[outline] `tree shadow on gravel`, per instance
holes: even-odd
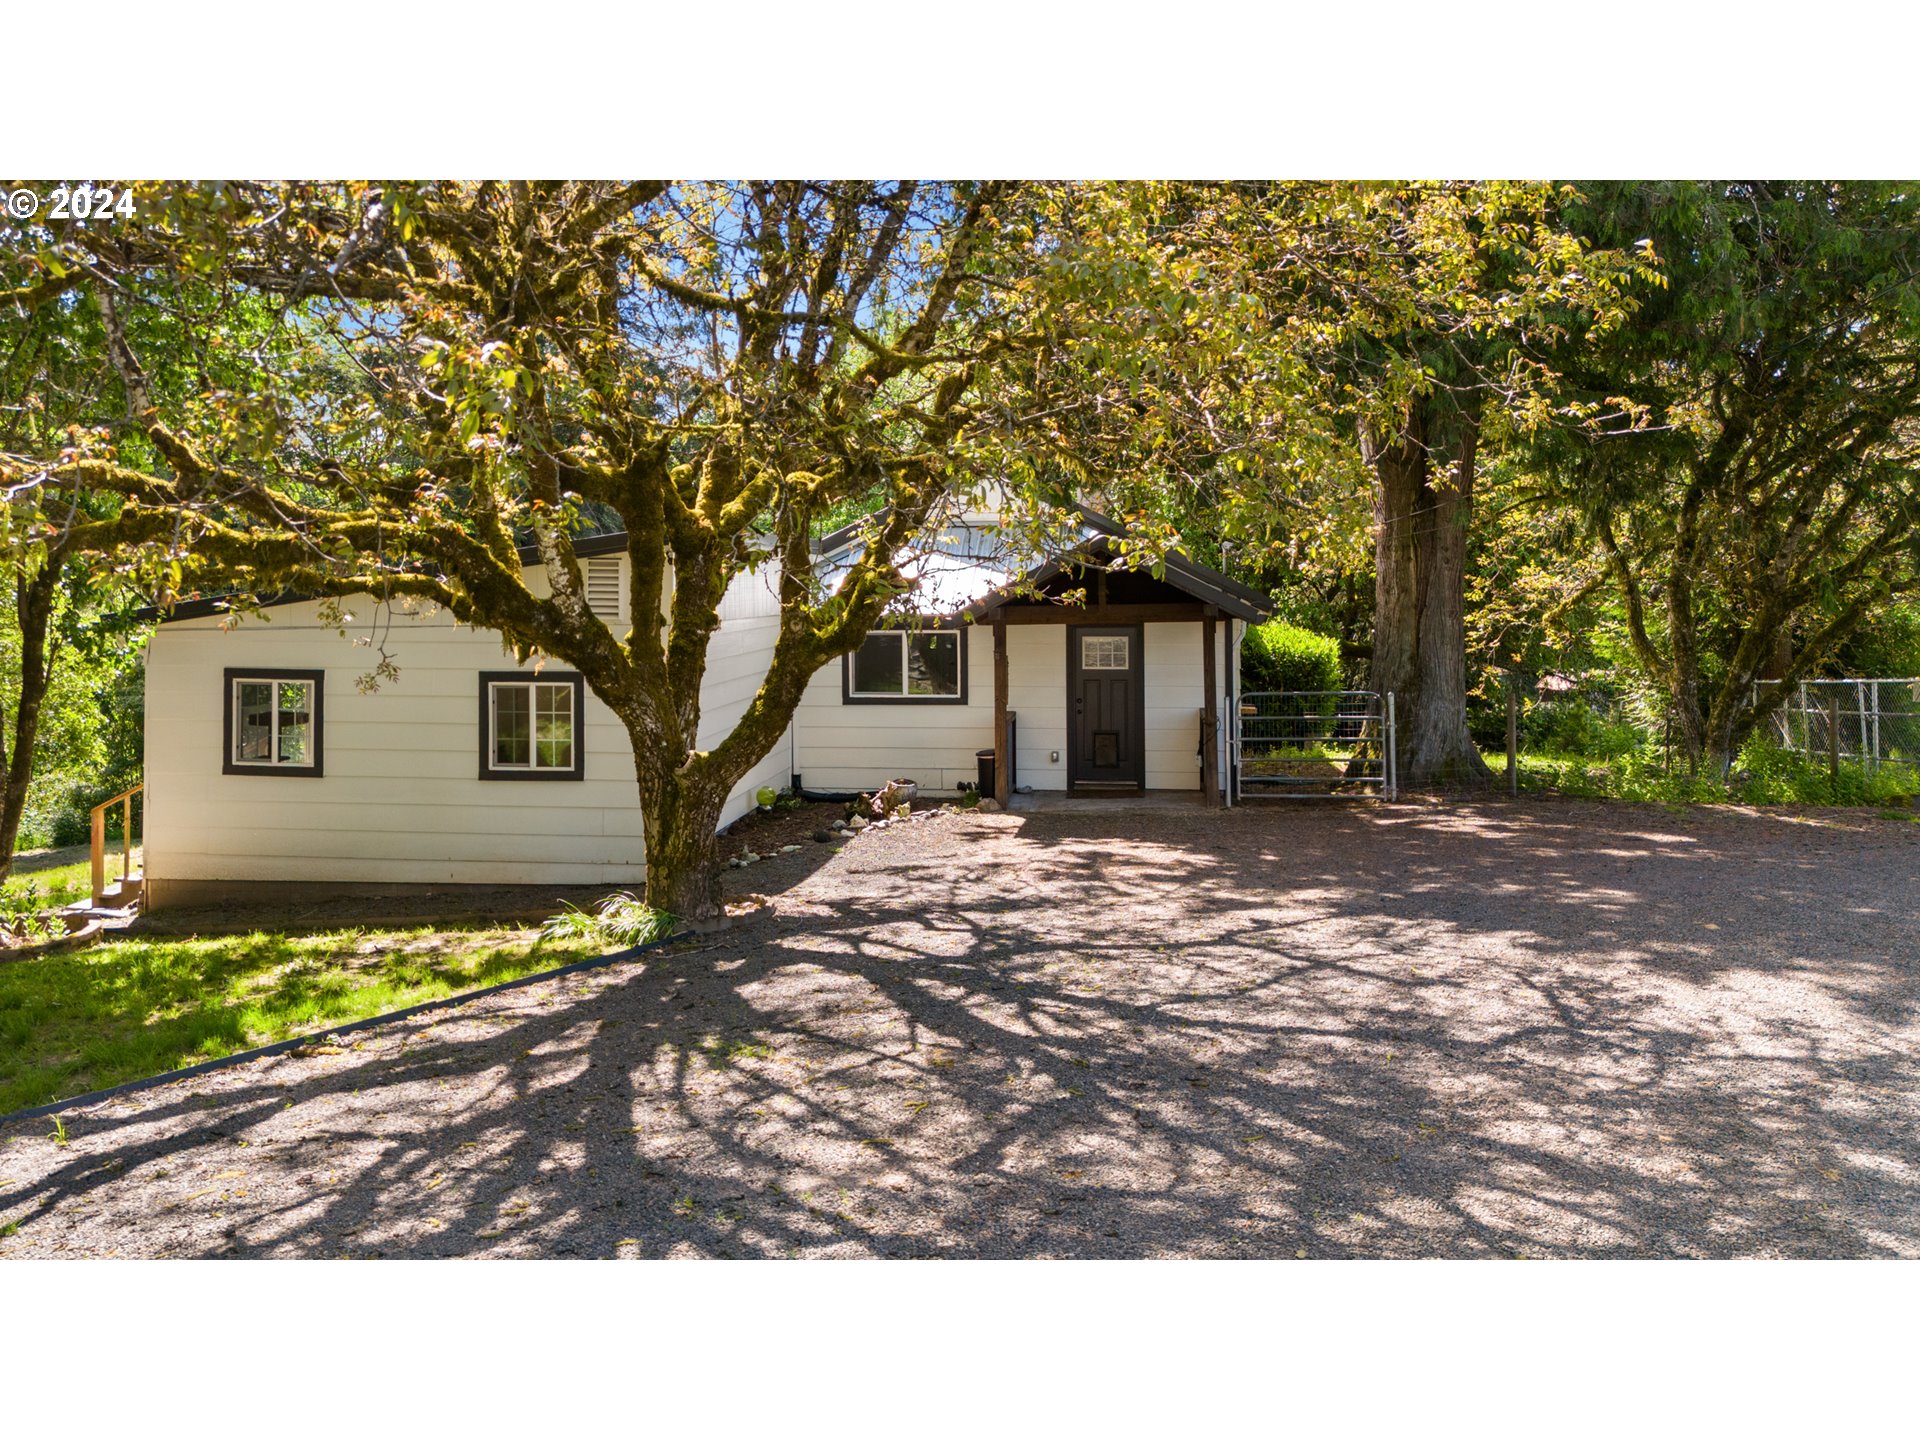
[[[1904,833],[1612,807],[1483,807],[1441,811],[1329,809],[1181,817],[983,817],[847,855],[736,931],[631,965],[552,982],[367,1037],[368,1050],[264,1063],[78,1117],[64,1149],[15,1126],[0,1213],[22,1227],[0,1253],[103,1252],[138,1231],[174,1254],[1119,1256],[1910,1255],[1920,1253],[1912,1051],[1920,932],[1890,901],[1920,850]]]

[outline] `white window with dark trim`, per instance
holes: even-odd
[[[322,775],[321,731],[324,672],[271,669],[226,669],[224,675],[225,751],[223,773],[316,776]]]
[[[570,673],[529,676],[517,671],[482,674],[480,688],[481,734],[480,779],[577,780],[583,778],[583,745],[584,687],[581,677]]]
[[[859,648],[846,657],[842,698],[849,703],[965,703],[965,631],[959,627],[927,628],[872,630]]]
[[[1082,635],[1081,640],[1082,651],[1081,666],[1082,671],[1103,670],[1125,671],[1130,668],[1130,637],[1125,635]]]

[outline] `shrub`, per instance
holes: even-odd
[[[1895,677],[1920,676],[1920,603],[1891,604],[1859,631],[1844,645],[1835,665],[1835,671],[1841,675]]]
[[[1324,691],[1340,689],[1342,680],[1339,642],[1335,638],[1318,634],[1277,619],[1247,630],[1240,660],[1243,691]]]
[[[1525,707],[1519,726],[1519,739],[1525,749],[1565,755],[1610,759],[1623,757],[1646,746],[1650,741],[1634,725],[1611,719],[1579,700],[1546,700]]]
[[[1872,805],[1905,811],[1920,790],[1920,775],[1903,766],[1884,766],[1870,774],[1856,764],[1842,765],[1836,785],[1824,761],[1782,748],[1767,739],[1754,738],[1743,747],[1724,784],[1704,775],[1690,775],[1676,756],[1672,770],[1667,768],[1658,749],[1650,745],[1609,756],[1591,758],[1573,753],[1523,753],[1520,758],[1523,785],[1530,789],[1545,789],[1570,796],[1672,804],[1739,802],[1754,805]],[[1498,756],[1489,755],[1489,761],[1497,766]]]
[[[1751,804],[1778,804],[1782,803],[1901,806],[1910,804],[1919,785],[1914,772],[1903,766],[1882,766],[1870,773],[1857,763],[1843,763],[1836,778],[1826,762],[1777,745],[1769,738],[1754,737],[1742,749],[1729,777],[1728,791],[1735,798]]]

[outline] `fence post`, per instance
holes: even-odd
[[[1837,805],[1839,797],[1839,766],[1840,746],[1839,742],[1840,708],[1840,696],[1837,688],[1829,695],[1829,730],[1828,739],[1830,778],[1830,799]]]
[[[1877,774],[1881,756],[1880,714],[1880,680],[1871,680],[1872,734],[1871,754],[1872,758],[1872,773]]]
[[[1517,765],[1517,696],[1511,670],[1507,675],[1506,776],[1510,798],[1517,798],[1518,788]]]
[[[105,886],[105,820],[104,807],[95,807],[91,813],[90,847],[92,903],[97,906],[103,902]]]
[[[1857,680],[1854,683],[1859,740],[1859,755],[1863,776],[1867,771],[1870,763],[1869,758],[1868,722],[1865,686]]]
[[[1386,769],[1388,796],[1390,801],[1397,800],[1397,744],[1395,698],[1394,692],[1388,691],[1386,697]]]

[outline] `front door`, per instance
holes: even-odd
[[[1068,788],[1085,787],[1125,786],[1144,789],[1144,703],[1142,633],[1141,626],[1069,626],[1068,631]]]

